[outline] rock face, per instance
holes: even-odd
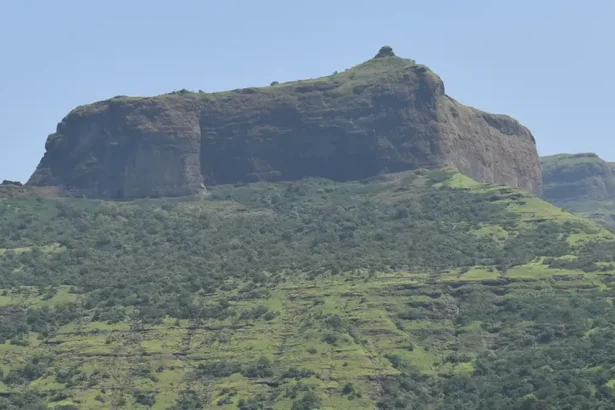
[[[440,78],[424,66],[396,56],[390,47],[383,47],[374,58],[341,73],[322,78],[209,94],[183,91],[150,98],[117,97],[77,108],[66,116],[47,140],[45,155],[27,184],[42,186],[57,186],[90,197],[122,199],[156,196],[181,196],[198,192],[203,186],[263,180],[293,180],[308,176],[323,177],[341,181],[366,178],[385,172],[451,166],[479,181],[517,186],[536,194],[541,192],[541,170],[534,139],[529,130],[508,116],[490,114],[462,105],[446,95]]]
[[[548,201],[579,215],[593,219],[615,230],[615,168],[612,163],[607,163],[595,154],[591,153],[582,153],[580,154],[560,154],[541,158],[543,173],[543,182],[544,186],[543,197]]]
[[[582,153],[580,154],[562,154],[544,157],[541,160],[543,170],[544,198],[555,203],[564,203],[569,201],[590,200],[596,201],[615,200],[615,170],[613,166],[592,153]]]

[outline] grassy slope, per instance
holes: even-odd
[[[570,211],[583,217],[590,218],[604,224],[610,228],[615,229],[615,201],[602,201],[581,200],[577,201],[569,201],[561,205]]]
[[[8,231],[0,257],[13,272],[2,279],[6,287],[0,295],[0,312],[5,321],[18,311],[37,310],[74,303],[78,312],[75,319],[43,331],[17,335],[0,346],[5,384],[0,384],[2,393],[33,391],[53,406],[74,405],[81,409],[142,408],[149,402],[154,409],[165,409],[181,401],[187,409],[192,398],[210,408],[235,409],[241,399],[253,399],[283,410],[318,397],[324,409],[371,409],[383,396],[394,397],[389,381],[409,366],[426,376],[444,380],[451,375],[475,374],[477,357],[490,352],[503,355],[520,347],[511,332],[525,332],[540,347],[543,337],[536,333],[557,320],[557,315],[532,314],[524,318],[498,309],[503,304],[540,305],[539,301],[557,301],[550,307],[565,309],[572,297],[586,302],[611,297],[615,236],[594,224],[519,191],[478,184],[463,175],[432,172],[425,176],[409,173],[389,181],[366,184],[298,183],[223,188],[208,199],[114,203],[57,200],[72,207],[57,213],[57,201],[30,197],[2,200],[2,227]],[[223,237],[228,243],[224,251],[232,259],[234,247],[259,250],[250,266],[263,268],[262,277],[247,278],[230,267],[210,290],[188,293],[187,302],[201,312],[219,307],[234,314],[222,315],[192,314],[185,317],[144,317],[145,303],[109,302],[79,280],[90,274],[82,269],[74,276],[59,276],[48,283],[28,274],[29,267],[70,254],[63,262],[69,272],[79,256],[74,244],[64,237],[52,242],[56,219],[82,221],[76,231],[84,238],[102,233],[94,222],[99,217],[118,230],[129,229],[113,223],[120,218],[126,226],[132,219],[145,218],[140,209],[170,225],[208,215],[217,231],[243,220],[234,237]],[[267,245],[275,250],[299,247],[306,232],[291,224],[293,209],[331,209],[318,215],[327,222],[336,206],[348,207],[339,215],[353,215],[345,221],[335,221],[336,226],[355,222],[355,238],[370,218],[357,216],[374,205],[383,215],[390,211],[398,218],[371,235],[356,264],[339,262],[317,266],[317,275],[295,258],[273,272],[274,262],[286,256],[240,243],[250,241],[251,229],[285,223],[294,228],[292,239]],[[424,204],[427,191],[436,197],[435,210],[446,224],[445,237],[466,238],[467,248],[493,246],[504,249],[500,262],[478,253],[486,264],[455,266],[457,259],[441,255],[442,263],[417,262],[427,250],[400,243],[400,249],[417,249],[413,254],[401,256],[392,253],[398,248],[378,245],[407,223],[407,230],[419,229],[405,219]],[[507,255],[516,251],[514,240],[546,228],[549,240],[563,244],[562,251],[546,250],[516,264]],[[448,217],[456,197],[465,195],[490,204],[492,216]],[[138,246],[151,249],[152,258],[159,258],[157,226],[124,246],[124,253]],[[580,344],[591,332],[613,325],[609,303],[593,319],[610,318],[602,323],[582,320],[586,334],[577,337]],[[599,243],[612,251],[595,256],[596,266],[565,264],[569,261],[587,259],[585,244]],[[299,195],[278,206],[279,193],[299,190]],[[100,320],[96,312],[106,313],[122,310],[121,319]],[[35,211],[37,234],[22,217]],[[313,251],[326,258],[331,256],[312,242]],[[101,249],[113,245],[113,238],[97,242]],[[379,264],[378,254],[398,266]],[[326,247],[343,246],[347,242],[331,240]],[[169,272],[174,281],[183,281],[181,273]],[[593,389],[606,388],[609,376]],[[429,231],[414,241],[428,241]],[[569,316],[559,326],[577,322]],[[39,282],[40,287],[14,286]],[[474,221],[464,226],[464,217]],[[138,275],[132,270],[122,275]],[[270,224],[259,225],[261,218]]]

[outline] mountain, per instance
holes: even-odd
[[[559,202],[584,199],[597,200],[604,200],[615,199],[615,171],[613,165],[608,163],[593,153],[582,153],[578,154],[560,154],[540,158],[543,171],[544,197],[550,201]]]
[[[550,202],[574,212],[595,219],[615,229],[615,166],[605,161],[593,153],[583,153],[579,154],[560,154],[540,158],[543,172],[543,197]]]
[[[57,126],[57,131],[47,138],[45,155],[28,182],[29,186],[61,186],[66,192],[91,198],[120,199],[192,195],[211,185],[261,181],[296,180],[305,177],[323,177],[339,181],[359,180],[381,174],[415,169],[451,166],[481,182],[506,184],[539,193],[541,189],[541,170],[534,139],[529,130],[508,116],[489,114],[463,105],[446,95],[442,80],[428,68],[413,61],[395,56],[390,47],[383,47],[375,57],[348,70],[321,78],[209,94],[181,91],[149,98],[118,97],[73,109]]]
[[[482,184],[451,170],[418,170],[377,176],[360,182],[336,182],[315,177],[292,182],[261,182],[239,186],[217,185],[204,195],[116,202],[44,195],[34,187],[0,198],[0,292],[1,408],[14,409],[258,409],[557,409],[612,408],[615,404],[615,309],[610,301],[615,295],[615,235],[594,223],[556,207],[518,188]]]

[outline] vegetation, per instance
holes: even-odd
[[[615,200],[596,201],[594,200],[580,199],[582,200],[571,201],[567,201],[559,205],[578,215],[595,220],[615,232]]]
[[[480,185],[464,176],[446,171],[416,171],[360,183],[336,183],[315,178],[289,183],[218,187],[207,197],[116,202],[47,198],[32,193],[0,199],[0,268],[0,409],[96,409],[119,408],[187,409],[372,409],[432,408],[437,409],[554,409],[613,408],[615,380],[614,315],[615,236],[597,225],[509,187]]]

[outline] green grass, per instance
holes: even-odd
[[[496,270],[492,268],[474,267],[467,272],[461,275],[461,279],[467,281],[478,280],[476,281],[487,280],[494,280],[500,278],[500,273],[496,271]]]
[[[478,189],[482,187],[482,185],[476,181],[469,177],[461,173],[455,172],[450,178],[445,181],[440,183],[434,184],[434,187],[440,188],[438,187],[444,186],[452,188],[465,189]]]

